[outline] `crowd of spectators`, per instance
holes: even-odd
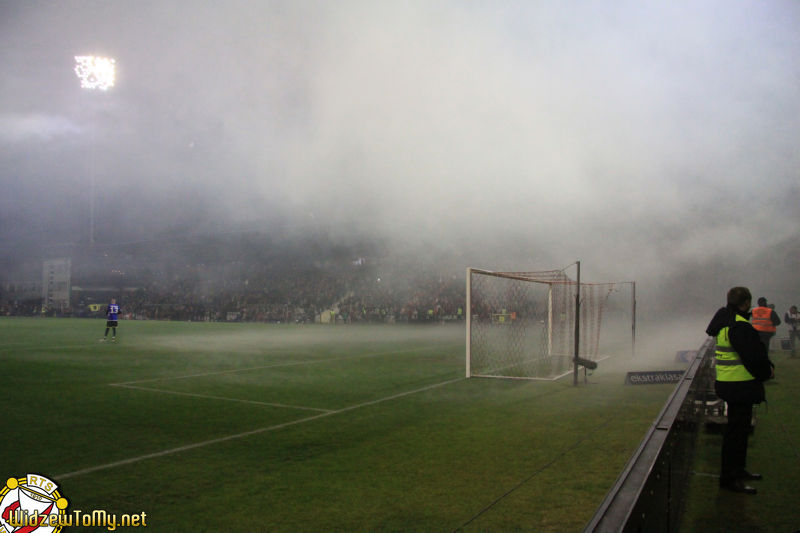
[[[108,298],[115,297],[121,306],[123,319],[148,320],[217,321],[247,321],[277,323],[337,322],[343,323],[438,322],[463,319],[464,283],[462,278],[426,269],[402,268],[382,264],[380,260],[360,257],[340,262],[268,264],[234,261],[211,266],[203,264],[173,266],[163,271],[151,271],[135,280],[119,280],[114,292],[109,292],[109,280],[93,289],[90,280],[83,280],[74,292],[70,308],[42,309],[41,302],[7,302],[0,311],[3,315],[102,316]]]

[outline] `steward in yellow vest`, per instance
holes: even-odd
[[[747,402],[755,405],[765,400],[763,382],[771,378],[773,366],[766,353],[766,348],[760,339],[758,333],[749,322],[749,301],[745,310],[734,304],[730,304],[718,310],[706,329],[707,334],[716,338],[716,373],[717,389],[722,384],[719,396],[726,401]],[[734,386],[727,386],[728,383],[737,384]]]
[[[761,479],[760,474],[751,474],[745,469],[748,437],[750,431],[753,405],[765,401],[765,391],[763,382],[774,376],[774,366],[769,359],[766,347],[749,321],[752,296],[746,287],[733,287],[727,294],[727,306],[718,310],[706,329],[707,334],[716,338],[715,357],[716,374],[715,389],[716,395],[728,404],[728,422],[723,436],[720,487],[731,491],[748,494],[756,494],[756,488],[745,485],[745,481]]]

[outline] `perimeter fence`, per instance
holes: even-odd
[[[712,365],[714,354],[714,338],[709,338],[702,345],[646,435],[591,520],[583,532],[641,532],[668,533],[677,531],[680,525],[680,518],[685,506],[685,499],[695,448],[700,430],[704,427],[707,406],[716,399],[713,392],[714,369]]]

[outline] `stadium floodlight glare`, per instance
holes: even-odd
[[[115,85],[115,59],[111,58],[89,55],[83,56],[74,56],[76,61],[74,71],[81,83],[83,89],[106,91]],[[94,244],[95,208],[95,197],[94,153],[92,153],[92,158],[90,202],[89,239],[90,243]],[[94,152],[94,145],[92,148]]]
[[[114,86],[115,80],[115,59],[111,58],[86,55],[88,56],[75,56],[76,65],[74,70],[80,81],[82,88],[91,89],[97,89],[105,91]]]

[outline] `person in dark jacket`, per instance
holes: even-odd
[[[796,356],[795,345],[796,347],[795,341],[800,338],[800,314],[796,305],[792,305],[789,310],[785,314],[784,320],[789,327],[789,331],[791,355],[792,359]]]
[[[754,405],[765,401],[764,381],[774,377],[774,366],[768,356],[766,347],[749,321],[752,298],[750,291],[745,287],[734,287],[727,292],[727,306],[718,310],[707,327],[706,333],[716,338],[715,360],[716,370],[715,390],[718,397],[724,400],[728,407],[728,422],[722,438],[720,488],[753,495],[757,492],[754,487],[747,485],[746,481],[762,479],[762,475],[749,473],[745,468],[749,433]]]

